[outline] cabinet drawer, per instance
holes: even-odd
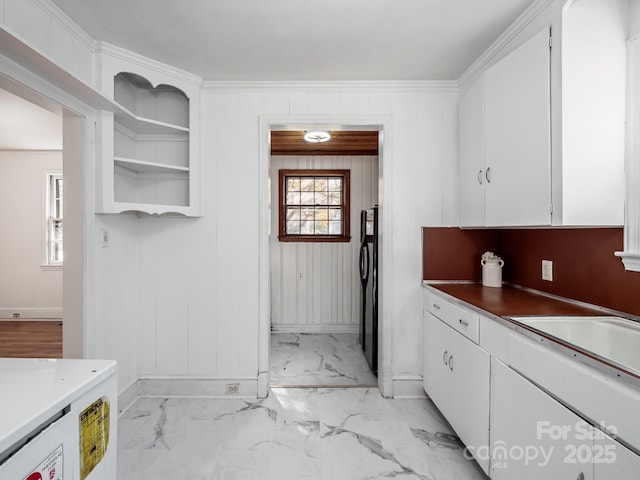
[[[479,344],[479,315],[469,310],[452,303],[430,292],[426,292],[424,299],[424,307],[427,311],[441,320],[474,342]]]

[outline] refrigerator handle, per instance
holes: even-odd
[[[369,268],[369,255],[367,242],[366,241],[361,245],[359,259],[360,273],[360,277],[364,284],[368,281]]]

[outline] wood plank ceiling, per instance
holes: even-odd
[[[304,131],[293,131],[275,130],[271,132],[271,155],[294,155],[298,156],[325,155],[378,155],[378,131],[331,131],[331,139],[323,143],[309,143],[304,141]]]

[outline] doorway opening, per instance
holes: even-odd
[[[0,137],[0,178],[3,184],[0,195],[0,217],[7,233],[0,243],[0,252],[8,283],[0,288],[0,328],[3,340],[1,356],[55,358],[83,356],[84,283],[84,209],[82,205],[65,209],[64,205],[83,198],[82,156],[84,137],[84,119],[47,97],[9,78],[0,76],[0,123],[2,127]]]
[[[361,288],[359,270],[360,230],[360,211],[378,204],[385,208],[379,189],[382,177],[383,121],[379,124],[370,121],[329,123],[299,121],[290,118],[286,123],[262,118],[261,166],[264,183],[261,197],[267,206],[261,216],[264,236],[261,242],[261,339],[261,380],[259,384],[259,395],[265,396],[269,387],[344,387],[381,386],[384,373],[384,320],[380,321],[379,374],[377,378],[366,361],[361,345]],[[314,170],[322,177],[323,172],[349,171],[350,233],[348,241],[329,241],[321,239],[308,239],[301,241],[282,240],[282,226],[290,222],[295,233],[323,232],[324,225],[311,225],[318,218],[324,218],[326,197],[331,197],[331,192],[311,191]],[[281,171],[295,172],[293,182],[306,181],[305,188],[300,187],[300,196],[305,195],[309,204],[280,206],[286,195],[281,177]],[[342,147],[313,144],[309,147],[301,143],[304,132],[313,129],[328,130]],[[366,137],[373,138],[373,150],[354,140]],[[315,179],[323,189],[326,179]],[[385,291],[381,288],[381,304]]]

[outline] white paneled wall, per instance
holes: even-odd
[[[278,226],[278,210],[272,207],[270,248],[271,256],[271,326],[273,331],[304,332],[357,332],[359,323],[360,285],[358,266],[360,222],[360,211],[378,203],[378,156],[272,156],[270,165],[271,191],[271,206],[278,206],[278,170],[283,169],[350,169],[350,201],[351,242],[279,242],[277,238]]]

